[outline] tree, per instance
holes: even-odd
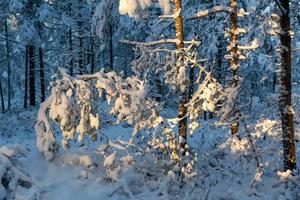
[[[6,16],[5,21],[5,29],[6,45],[6,51],[7,67],[8,78],[7,80],[8,84],[7,82],[8,90],[7,109],[10,110],[11,108],[11,70],[10,53],[9,37],[8,26],[8,21]]]
[[[178,131],[179,137],[181,137],[180,142],[181,147],[185,148],[184,147],[186,143],[187,137],[187,119],[186,115],[187,113],[187,109],[185,105],[187,101],[187,96],[186,91],[181,91],[181,95],[179,104],[178,113],[179,122],[178,126],[179,130]],[[175,29],[176,39],[178,40],[176,44],[176,48],[180,51],[183,51],[184,45],[184,36],[183,27],[182,8],[182,4],[181,0],[174,0],[175,8],[174,6],[175,20]],[[184,62],[183,59],[182,62]]]
[[[0,91],[1,105],[2,113],[6,112],[5,111],[4,96],[3,95],[2,82],[0,77]]]
[[[29,55],[28,49],[28,45],[26,45],[25,56],[25,63],[24,67],[25,67],[24,73],[25,71],[24,78],[24,106],[25,110],[27,108],[28,100],[28,62],[29,64],[28,60],[29,62],[28,56],[29,58],[28,54]]]
[[[39,60],[40,82],[40,87],[41,97],[41,101],[42,103],[45,99],[45,70],[43,56],[43,50],[42,45],[41,43],[38,49]],[[42,41],[42,22],[38,22],[38,34],[41,41],[40,42]]]
[[[35,106],[35,97],[36,93],[35,82],[35,40],[34,42],[32,35],[27,42],[28,50],[29,68],[29,98],[30,104],[31,106]],[[30,22],[34,24],[35,20],[34,21],[35,8],[35,4],[33,0],[29,0],[26,5],[26,9],[28,17],[27,18]]]
[[[238,34],[239,36],[238,30],[238,26],[237,22],[238,18],[237,13],[237,7],[238,5],[237,0],[230,0],[230,6],[231,10],[230,15],[231,26],[230,31],[230,58],[230,67],[232,74],[232,87],[235,88],[237,87],[239,82],[238,69],[239,64],[238,59]],[[231,134],[235,136],[238,132],[239,127],[239,123],[238,120],[236,121],[231,124]],[[235,102],[233,106],[233,114],[236,115],[237,109],[237,102]]]
[[[279,107],[281,116],[282,126],[282,136],[284,152],[284,170],[292,169],[296,169],[296,155],[295,138],[293,116],[292,94],[291,77],[291,36],[290,15],[289,0],[281,0],[277,1],[278,5],[281,12],[280,22],[281,32],[280,30],[281,52],[281,61],[279,77],[279,88],[280,92],[279,101]]]

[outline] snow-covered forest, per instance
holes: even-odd
[[[0,200],[65,200],[132,199],[147,200],[158,199],[233,200],[256,199],[300,200],[300,2],[295,0],[0,0]]]

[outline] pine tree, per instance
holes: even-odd
[[[186,116],[187,112],[187,109],[185,105],[187,101],[187,96],[185,91],[181,91],[181,94],[178,111],[179,111],[178,117],[179,119],[179,124],[178,124],[180,141],[181,143],[181,147],[184,147],[186,143],[187,137],[187,120]],[[177,40],[176,47],[179,51],[183,51],[184,45],[184,36],[183,27],[182,8],[182,4],[181,0],[174,0],[175,8],[174,7],[175,19],[175,28],[176,38]]]
[[[280,92],[279,101],[279,107],[281,116],[282,126],[282,136],[284,152],[284,169],[296,169],[296,155],[295,138],[293,116],[292,96],[291,75],[291,35],[290,18],[289,13],[290,15],[289,0],[281,0],[277,2],[281,13],[280,23],[281,29],[280,33],[281,49],[281,63],[279,76],[279,88]]]
[[[230,61],[230,67],[232,74],[232,87],[235,88],[238,86],[239,79],[238,74],[238,65],[239,67],[238,58],[238,24],[237,7],[238,5],[237,0],[230,0],[230,6],[232,10],[230,14],[231,27],[230,30],[230,58],[229,63]],[[239,125],[238,121],[236,121],[231,124],[231,133],[232,135],[236,135],[238,133]],[[233,110],[235,116],[236,114],[237,110],[237,102],[236,104],[235,102]]]

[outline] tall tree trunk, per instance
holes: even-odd
[[[91,37],[91,56],[90,60],[91,58],[90,64],[91,62],[91,73],[95,73],[95,39],[93,35]]]
[[[7,83],[8,89],[8,100],[7,98],[8,104],[6,105],[8,105],[7,109],[10,110],[11,106],[11,74],[10,59],[10,55],[9,42],[9,38],[7,17],[5,20],[5,30],[6,46],[6,52],[7,66],[8,78],[7,82],[9,83]]]
[[[184,148],[186,143],[187,143],[187,120],[186,116],[187,112],[187,109],[185,105],[187,101],[187,96],[185,91],[182,91],[180,95],[179,110],[178,108],[179,114],[178,113],[179,122],[178,126],[179,130],[179,137],[180,145],[183,149]],[[174,0],[175,8],[174,7],[175,19],[175,28],[176,38],[178,41],[176,45],[177,49],[181,51],[183,50],[184,46],[184,36],[183,27],[182,8],[182,4],[181,0]]]
[[[29,90],[30,96],[29,101],[30,99],[30,104],[31,106],[35,106],[35,49],[34,45],[30,43],[29,45],[28,43],[28,47],[29,63]]]
[[[222,70],[222,64],[223,52],[222,47],[223,49],[223,40],[221,36],[219,36],[218,39],[218,51],[216,61],[216,79],[221,83],[223,83],[222,75],[224,72]]]
[[[72,28],[69,28],[68,31],[67,35],[68,35],[69,50],[68,54],[69,58],[69,68],[71,76],[73,76],[73,68],[74,70],[73,63],[73,45],[72,32]],[[70,18],[72,15],[72,0],[69,0],[68,5],[68,12],[69,12],[68,14]]]
[[[43,51],[42,47],[39,47],[39,57],[40,73],[40,79],[41,95],[41,102],[44,102],[45,100],[45,72],[43,58]]]
[[[45,100],[45,69],[43,59],[43,50],[41,45],[40,45],[38,50],[39,56],[39,64],[40,70],[39,68],[40,74],[40,82],[41,102],[44,102]],[[38,24],[38,32],[41,42],[42,40],[42,24],[40,21]]]
[[[26,45],[25,58],[25,77],[24,84],[25,88],[24,95],[24,106],[25,110],[27,108],[28,92],[28,45]]]
[[[83,64],[84,66],[83,60],[84,62],[83,53],[83,14],[82,16],[83,8],[83,4],[82,0],[79,0],[78,7],[78,13],[79,11],[77,26],[78,24],[78,51],[79,49],[78,56],[78,61],[79,73],[82,74],[84,69],[82,68],[84,68]]]
[[[113,71],[113,64],[114,66],[113,59],[113,35],[112,26],[110,23],[109,28],[109,52],[110,66],[110,70]]]
[[[5,111],[4,99],[3,95],[3,91],[1,77],[0,79],[0,91],[1,103],[2,113],[6,112]]]
[[[289,12],[290,14],[289,5],[289,0],[282,0],[278,2],[282,13],[280,20],[281,30],[280,38],[281,44],[281,63],[279,77],[280,75],[279,82],[280,93],[279,102],[279,107],[281,115],[282,127],[282,136],[284,152],[284,170],[292,169],[296,169],[296,157],[295,138],[293,116],[292,96],[291,75],[291,48],[290,21]]]
[[[72,34],[72,29],[70,28],[68,32],[69,44],[69,68],[71,76],[73,76],[73,68],[74,70],[73,63],[73,49]]]
[[[230,38],[230,67],[232,74],[232,81],[231,86],[234,88],[238,86],[239,79],[238,74],[238,69],[239,65],[238,60],[238,34],[237,15],[237,9],[238,3],[237,5],[237,0],[230,0],[230,6],[232,10],[230,14],[231,27],[230,32],[231,37]],[[237,135],[239,128],[239,123],[237,118],[236,120],[236,116],[234,116],[234,120],[235,120],[231,125],[231,134],[233,135]],[[236,115],[237,113],[237,99],[236,102],[233,107],[233,114]]]

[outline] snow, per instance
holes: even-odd
[[[105,158],[104,163],[104,167],[108,167],[112,165],[116,157],[116,152],[113,152],[113,153],[106,157]]]
[[[119,8],[119,12],[121,15],[125,15],[127,14],[131,17],[135,18],[136,19],[140,18],[141,12],[142,11],[147,8],[151,6],[153,0],[120,0]],[[171,12],[171,8],[169,0],[159,0],[158,2],[160,7],[162,8],[165,14],[170,14]]]
[[[120,14],[124,15],[127,14],[131,17],[138,18],[138,13],[142,8],[142,10],[150,6],[151,4],[151,0],[120,0],[119,9]]]
[[[109,137],[109,142],[99,140],[95,142],[84,141],[83,146],[75,141],[71,143],[69,149],[64,149],[59,146],[55,156],[50,163],[38,151],[35,146],[34,121],[37,111],[33,110],[0,115],[1,136],[0,145],[0,154],[11,159],[10,163],[13,165],[33,183],[38,186],[39,199],[43,200],[58,199],[72,200],[87,199],[91,200],[102,199],[159,199],[163,198],[198,199],[200,193],[210,199],[226,198],[231,199],[297,199],[299,195],[299,188],[300,177],[296,171],[282,171],[282,165],[279,161],[282,155],[277,149],[281,148],[280,123],[277,119],[269,118],[271,112],[262,111],[264,116],[255,115],[261,119],[252,121],[252,131],[251,136],[260,155],[260,159],[262,170],[256,169],[248,139],[243,137],[240,141],[236,138],[231,138],[229,130],[225,127],[216,127],[210,122],[201,121],[201,129],[188,138],[191,147],[197,151],[197,174],[192,174],[194,178],[189,183],[197,183],[199,186],[192,185],[181,190],[177,187],[177,178],[176,171],[181,169],[169,169],[164,160],[153,160],[152,154],[142,154],[140,159],[136,151],[125,152],[133,127],[103,124],[104,128],[101,134]],[[15,186],[15,194],[17,198],[22,199],[29,194],[37,194],[37,191]],[[4,197],[9,192],[0,184],[0,196]],[[254,101],[254,108],[263,109],[265,105],[258,101]],[[2,175],[5,168],[0,167],[0,176]],[[299,137],[299,124],[296,128]],[[169,184],[171,189],[166,189]],[[276,106],[270,109],[276,110]],[[296,106],[297,111],[300,106]],[[186,170],[191,167],[188,165]]]

